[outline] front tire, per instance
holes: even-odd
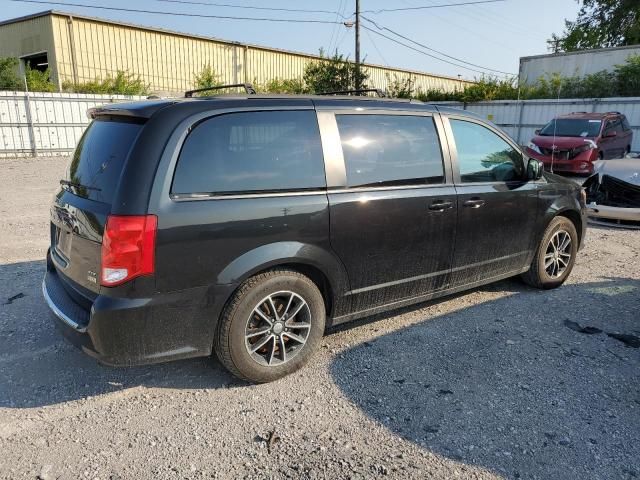
[[[307,277],[293,270],[277,269],[254,276],[244,282],[233,296],[220,319],[214,345],[214,349],[220,362],[235,376],[253,382],[262,383],[276,380],[296,371],[306,364],[320,344],[324,333],[326,312],[323,296],[314,283]]]
[[[578,246],[578,235],[574,224],[566,217],[558,216],[551,221],[544,233],[529,270],[522,275],[522,279],[531,286],[542,289],[549,289],[556,288],[563,284],[571,272],[574,265]]]

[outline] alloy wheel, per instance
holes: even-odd
[[[311,328],[311,313],[307,302],[299,295],[290,291],[279,291],[268,296],[259,302],[252,311],[247,321],[245,329],[245,346],[252,359],[263,366],[274,366],[281,365],[289,361],[297,355],[307,342]]]
[[[569,266],[572,254],[571,236],[564,230],[558,230],[551,238],[547,246],[544,258],[544,267],[547,274],[552,278],[558,278],[562,276]]]

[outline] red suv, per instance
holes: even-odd
[[[619,112],[597,113],[576,112],[560,116],[554,119],[541,129],[536,131],[536,136],[529,142],[526,151],[529,156],[542,161],[546,169],[555,172],[561,172],[589,175],[593,173],[593,162],[599,159],[623,158],[630,152],[633,134],[628,121],[624,115]]]

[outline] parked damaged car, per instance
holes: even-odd
[[[626,116],[618,112],[597,113],[577,112],[560,116],[552,120],[540,130],[536,130],[536,135],[529,143],[526,150],[526,154],[543,162],[546,170],[556,173],[562,173],[588,176],[595,172],[594,165],[599,160],[606,160],[626,157],[630,153],[633,140],[633,133]]]
[[[588,178],[584,184],[587,196],[588,215],[593,222],[617,226],[640,228],[640,158],[625,158],[625,159],[602,161],[596,163],[594,175]]]

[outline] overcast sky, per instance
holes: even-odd
[[[575,19],[579,6],[575,0],[507,0],[487,4],[362,14],[371,20],[425,46],[481,67],[465,65],[474,70],[492,69],[517,74],[520,56],[548,53],[546,41],[554,32],[562,33],[565,18]],[[184,32],[316,54],[320,48],[336,50],[354,59],[354,30],[341,25],[288,22],[283,23],[170,16],[161,14],[114,11],[57,4],[29,3],[0,0],[0,19],[4,20],[50,9],[159,27]],[[341,11],[346,18],[354,12],[355,0],[327,0],[322,2],[307,0],[161,0],[62,0],[58,3],[68,3],[136,9],[211,15],[333,21],[339,18],[335,13],[268,11],[193,4],[188,3],[223,4],[277,8]],[[360,49],[368,62],[466,78],[478,77],[480,73],[443,62],[414,51],[363,29]],[[466,2],[471,0],[361,0],[362,11]],[[434,53],[405,40],[398,40],[430,53]],[[375,25],[362,21],[375,31]],[[389,31],[381,31],[384,35],[393,36]],[[459,62],[445,57],[447,61]]]

